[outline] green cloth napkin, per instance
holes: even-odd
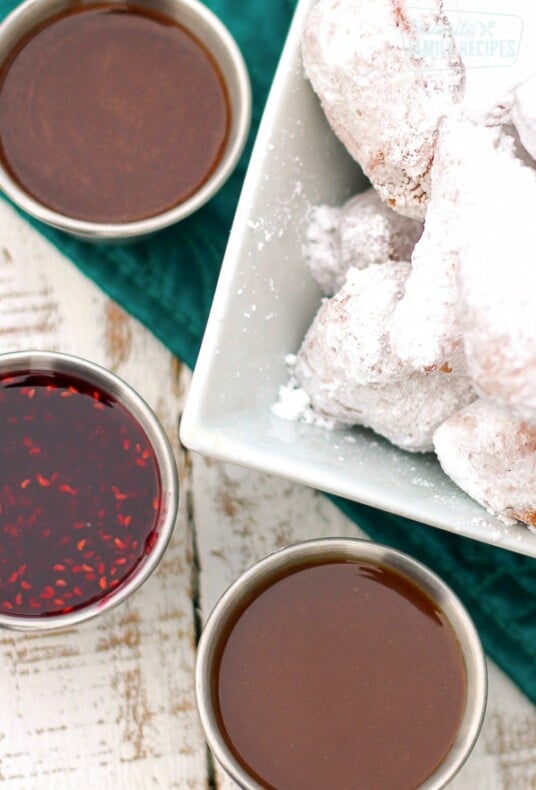
[[[105,291],[145,324],[178,356],[192,368],[195,363],[248,158],[271,80],[294,7],[294,0],[250,0],[246,4],[232,0],[210,0],[207,4],[227,25],[241,47],[250,71],[254,100],[252,130],[246,151],[236,171],[219,194],[203,209],[185,221],[145,241],[121,246],[105,246],[82,242],[34,222],[42,233]],[[340,499],[331,499],[374,539],[399,548],[427,563],[452,586],[463,600],[474,618],[487,652],[536,703],[536,561]],[[0,0],[0,14],[6,13],[17,4],[11,0]]]

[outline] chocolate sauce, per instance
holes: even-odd
[[[189,31],[158,13],[120,3],[76,8],[49,19],[23,40],[10,55],[0,71],[0,155],[4,166],[25,191],[46,206],[71,217],[94,222],[123,223],[153,216],[183,202],[207,180],[222,156],[228,135],[230,111],[226,90],[220,71],[209,52]]]
[[[155,453],[143,429],[125,407],[100,388],[69,375],[51,372],[19,373],[0,376],[0,612],[4,615],[39,617],[61,614],[83,607],[110,594],[130,576],[154,544],[161,506],[161,484]]]
[[[218,663],[213,693],[225,739],[241,765],[264,787],[282,790],[410,790],[422,784],[442,762],[454,742],[465,709],[466,677],[461,648],[445,616],[415,583],[389,569],[364,562],[332,562],[300,568],[272,582],[240,612],[228,632]]]

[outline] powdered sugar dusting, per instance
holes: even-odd
[[[501,129],[494,131],[472,127],[459,130],[452,138],[466,175],[460,195],[460,210],[469,218],[461,247],[458,279],[460,291],[459,307],[469,371],[481,393],[519,418],[536,423],[536,327],[533,299],[536,288],[536,267],[533,262],[536,245],[536,228],[533,208],[536,203],[536,172],[516,157],[513,139]]]
[[[410,270],[409,264],[400,261],[367,267],[363,270],[351,269],[345,284],[335,297],[324,301],[300,349],[295,369],[296,380],[310,396],[313,408],[320,415],[347,425],[362,425],[371,428],[401,448],[417,452],[432,450],[432,433],[446,418],[476,397],[467,377],[440,372],[420,373],[411,371],[392,353],[385,328],[395,306],[403,295],[405,282]]]
[[[322,205],[311,208],[303,249],[310,271],[329,299],[324,300],[297,356],[289,354],[290,375],[271,411],[280,418],[334,428],[346,425],[368,426],[405,450],[429,451],[435,431],[443,467],[460,486],[505,522],[504,531],[485,518],[475,528],[488,529],[491,540],[498,540],[518,519],[534,527],[536,508],[524,480],[536,478],[536,439],[526,466],[521,465],[519,438],[531,421],[536,425],[536,325],[531,297],[536,288],[536,268],[531,261],[536,244],[536,224],[531,218],[536,201],[536,169],[529,153],[536,153],[536,74],[515,69],[491,90],[478,95],[475,85],[492,86],[493,76],[469,76],[470,58],[463,64],[440,0],[420,6],[418,27],[405,5],[383,0],[320,0],[311,12],[303,38],[303,63],[332,127],[376,187],[339,206]],[[411,44],[427,34],[443,41],[443,68],[434,70]],[[262,219],[251,225],[259,250],[283,233],[293,212],[280,205],[280,228],[266,227]],[[427,491],[428,500],[448,503],[450,493],[418,469],[406,482]],[[456,418],[470,413],[477,394],[486,398],[473,406],[488,426],[460,433]],[[288,204],[305,194],[299,178],[289,178]],[[528,154],[507,125],[514,123]],[[424,218],[426,227],[405,217]],[[393,451],[393,465],[402,458]]]
[[[310,424],[328,430],[334,430],[337,426],[336,421],[325,417],[316,413],[312,407],[310,398],[306,391],[298,385],[295,379],[291,377],[288,383],[279,387],[279,396],[278,401],[271,406],[272,413],[276,416],[281,419],[292,421],[300,421],[306,424]]]
[[[420,15],[418,30],[406,15],[404,27],[393,10],[393,4],[384,0],[321,0],[313,7],[306,24],[302,43],[305,71],[320,99],[326,115],[334,131],[357,161],[385,201],[402,214],[418,219],[424,218],[429,192],[429,176],[439,121],[462,97],[464,76],[462,62],[456,51],[450,25],[443,14],[441,0],[429,0],[429,9]],[[432,69],[427,61],[407,47],[411,39],[426,30],[434,31],[434,35],[443,41],[442,53]]]
[[[277,402],[273,404],[271,408],[273,413],[279,418],[289,420],[300,420],[311,407],[310,399],[307,393],[302,388],[298,387],[295,381],[291,379],[287,384],[283,385],[279,388],[279,398]]]
[[[326,295],[333,295],[342,287],[350,268],[362,269],[371,264],[385,263],[389,260],[400,261],[410,260],[415,245],[422,232],[422,223],[401,216],[385,205],[373,188],[349,199],[341,208],[322,205],[312,209],[306,235],[305,257],[312,275]]]
[[[536,478],[536,428],[511,418],[484,401],[479,400],[446,421],[437,431],[434,437],[434,445],[441,464],[446,473],[464,490],[486,508],[490,514],[498,516],[505,524],[511,525],[520,520],[532,526],[536,525],[536,491],[534,485]]]

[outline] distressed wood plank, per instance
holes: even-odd
[[[191,542],[184,513],[185,497],[173,540],[157,573],[126,604],[99,619],[69,631],[46,636],[0,632],[0,659],[3,669],[0,681],[0,781],[7,790],[61,790],[65,788],[203,788],[206,784],[206,752],[195,709],[192,680],[195,655],[193,613],[191,595]],[[178,445],[177,424],[190,375],[147,330],[113,303],[2,202],[0,205],[0,351],[28,348],[54,349],[83,355],[114,370],[142,394],[158,414],[175,448],[183,492],[189,485],[187,460]]]

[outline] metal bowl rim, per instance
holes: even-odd
[[[200,22],[223,45],[233,69],[237,101],[231,104],[232,113],[235,118],[235,134],[228,139],[225,151],[214,171],[195,193],[179,204],[158,214],[143,219],[122,223],[92,222],[71,217],[47,207],[24,190],[0,164],[0,188],[14,204],[36,219],[58,229],[83,238],[97,240],[123,240],[146,236],[181,221],[205,205],[219,190],[227,180],[236,166],[244,148],[250,127],[252,100],[250,80],[245,62],[236,42],[219,18],[198,0],[172,0],[179,7],[183,7],[196,15]],[[0,44],[5,42],[8,53],[21,37],[30,33],[34,25],[27,25],[17,35],[15,40],[11,42],[12,33],[28,11],[49,4],[49,0],[25,0],[0,22]],[[76,6],[75,0],[65,4]]]
[[[420,786],[420,790],[440,790],[455,776],[469,757],[480,732],[485,714],[487,695],[487,671],[485,657],[478,633],[464,605],[448,585],[434,572],[424,564],[407,554],[384,544],[357,538],[319,538],[304,541],[278,549],[259,560],[232,582],[217,601],[206,621],[198,646],[195,674],[195,692],[199,715],[208,745],[227,774],[244,790],[265,790],[264,786],[255,781],[243,768],[227,745],[219,727],[212,699],[212,664],[215,658],[220,640],[225,633],[226,624],[240,606],[240,601],[248,591],[253,591],[278,570],[295,566],[302,567],[312,560],[341,557],[376,562],[403,574],[426,592],[442,609],[446,605],[454,610],[455,616],[446,615],[457,636],[467,670],[468,704],[472,696],[473,706],[465,711],[460,732],[465,729],[463,741],[456,741],[444,761],[428,779]],[[466,637],[468,643],[462,644],[458,638],[460,630]],[[470,666],[474,667],[473,678],[469,674]]]
[[[118,586],[117,590],[82,608],[63,614],[40,617],[15,616],[0,614],[0,628],[30,632],[47,632],[72,627],[110,610],[124,601],[145,583],[157,567],[166,549],[174,529],[178,511],[179,489],[177,471],[172,448],[165,432],[154,412],[142,397],[120,377],[98,364],[74,355],[57,352],[31,350],[5,353],[0,354],[0,374],[25,370],[46,371],[58,371],[71,374],[99,385],[121,403],[145,431],[157,458],[162,490],[166,496],[165,508],[159,524],[155,543],[151,550],[124,583]]]

